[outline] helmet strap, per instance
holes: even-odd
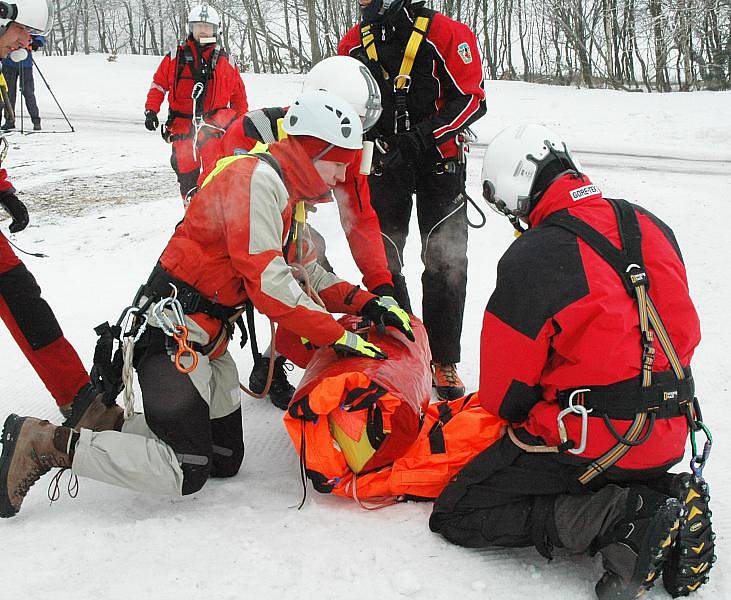
[[[319,160],[320,160],[335,147],[335,145],[331,143],[324,149],[314,157],[311,159],[313,164]]]

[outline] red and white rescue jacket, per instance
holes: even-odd
[[[295,204],[302,200],[316,202],[329,195],[329,191],[304,150],[295,139],[287,139],[269,146],[269,151],[281,166],[282,177],[266,162],[247,156],[233,157],[227,165],[220,164],[195,196],[160,259],[161,266],[171,275],[193,286],[205,297],[224,306],[239,306],[249,298],[259,311],[287,329],[319,346],[329,345],[343,335],[343,328],[329,312],[358,314],[365,303],[374,296],[324,270],[314,259],[314,255],[303,260],[311,285],[325,303],[326,311],[307,296],[291,273],[284,251],[286,246],[293,253],[295,244],[288,244]],[[213,337],[220,331],[221,323],[210,317],[199,313],[192,317]]]

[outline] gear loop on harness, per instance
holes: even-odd
[[[178,297],[178,287],[170,281],[168,285],[172,288],[171,295],[160,299],[153,307],[151,313],[156,325],[169,337],[177,343],[178,347],[175,357],[175,365],[177,370],[185,375],[191,372],[198,366],[198,354],[188,343],[188,329],[184,311]],[[192,361],[191,365],[186,367],[181,363],[184,356],[190,356]],[[172,318],[165,312],[169,310],[172,314]]]

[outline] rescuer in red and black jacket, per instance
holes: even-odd
[[[53,311],[41,294],[41,290],[34,276],[14,252],[9,240],[0,231],[0,316],[16,343],[55,401],[65,420],[65,425],[100,430],[113,428],[122,418],[121,408],[116,406],[109,408],[101,403],[91,386],[89,376],[77,353],[65,337]],[[53,23],[52,14],[34,4],[18,2],[15,6],[17,13],[14,20],[0,24],[0,58],[4,58],[12,50],[24,47],[31,43],[31,33],[45,33],[41,27],[49,22]],[[29,224],[28,209],[17,196],[4,168],[0,168],[0,205],[12,218],[9,228],[11,235],[23,231]],[[3,138],[0,142],[0,165],[4,160],[7,150],[7,142]]]
[[[708,544],[691,566],[704,573],[710,566],[713,545],[703,482],[687,473],[672,477],[666,471],[682,459],[690,425],[696,427],[699,419],[689,363],[700,340],[699,319],[690,297],[683,259],[671,229],[647,210],[624,201],[604,199],[600,190],[578,169],[566,146],[554,133],[539,125],[520,125],[503,130],[488,147],[483,168],[484,197],[516,224],[522,218],[530,225],[499,261],[496,287],[488,303],[482,329],[480,367],[480,399],[485,409],[513,423],[506,437],[469,463],[437,500],[430,527],[458,544],[473,546],[534,546],[546,556],[554,545],[574,552],[601,551],[607,572],[597,586],[599,598],[630,598],[649,585],[666,562],[666,587],[675,595],[678,588],[701,581],[684,582],[683,543]],[[700,530],[678,527],[683,502],[694,502]]]
[[[227,55],[219,46],[216,35],[219,23],[218,14],[211,6],[204,4],[193,8],[189,16],[189,35],[186,41],[170,53],[166,54],[154,75],[145,106],[145,125],[148,130],[154,131],[160,123],[157,116],[167,93],[169,108],[168,118],[162,132],[164,140],[172,144],[171,164],[176,173],[183,199],[195,186],[200,173],[201,154],[205,154],[208,141],[220,136],[235,118],[246,111],[248,107],[244,85],[238,70],[229,63]]]
[[[382,151],[374,158],[375,172],[369,178],[373,206],[379,218],[399,304],[410,310],[409,294],[401,270],[414,193],[422,243],[423,277],[423,320],[428,331],[435,369],[435,379],[439,396],[450,400],[464,394],[464,387],[456,372],[456,365],[460,360],[460,341],[466,290],[467,261],[466,256],[468,226],[464,195],[464,172],[456,139],[461,132],[486,113],[482,65],[474,33],[465,25],[424,7],[424,3],[407,0],[360,0],[362,22],[349,31],[340,42],[339,53],[352,56],[366,64],[380,86],[384,113],[368,135]]]

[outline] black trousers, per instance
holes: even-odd
[[[587,486],[580,484],[577,478],[586,467],[559,462],[552,454],[528,454],[516,446],[505,436],[466,465],[436,500],[430,520],[430,528],[455,544],[474,548],[491,546],[522,547],[534,545],[541,554],[550,558],[552,548],[566,546],[572,549],[584,548],[591,539],[603,532],[609,517],[616,519],[625,506],[609,506],[617,500],[617,487],[639,483],[663,493],[668,493],[671,476],[661,471],[645,475],[638,473],[631,479],[608,472],[596,478]],[[586,510],[595,518],[584,519],[580,529],[570,515]],[[567,514],[555,516],[557,498],[562,500],[558,509]]]
[[[197,187],[197,182],[200,175],[200,169],[198,168],[185,172],[181,171],[177,155],[175,144],[173,144],[173,147],[170,160],[171,166],[175,172],[179,185],[181,196],[184,200],[187,198],[189,192]]]
[[[385,171],[382,175],[369,177],[372,205],[379,218],[389,269],[393,276],[396,298],[400,305],[412,313],[411,305],[406,283],[402,274],[404,248],[408,233],[413,203],[415,195],[424,269],[422,280],[422,316],[429,338],[433,361],[441,363],[456,363],[460,361],[460,342],[466,293],[467,271],[467,249],[468,229],[466,205],[460,196],[462,184],[460,175],[448,173],[436,174],[434,163],[416,167]]]
[[[232,477],[237,473],[243,460],[244,452],[242,413],[240,409],[222,418],[211,419],[208,405],[201,396],[188,376],[177,371],[166,350],[159,330],[153,329],[151,336],[143,337],[135,355],[135,363],[142,392],[146,423],[154,433],[180,456],[184,456],[181,466],[184,475],[182,491],[184,495],[191,494],[201,489],[209,477]]]
[[[39,111],[34,91],[33,68],[26,68],[18,69],[5,67],[3,70],[8,86],[8,91],[11,104],[15,110],[18,82],[22,72],[22,93],[30,117],[33,124],[40,124],[40,118]],[[14,122],[6,114],[6,121]]]

